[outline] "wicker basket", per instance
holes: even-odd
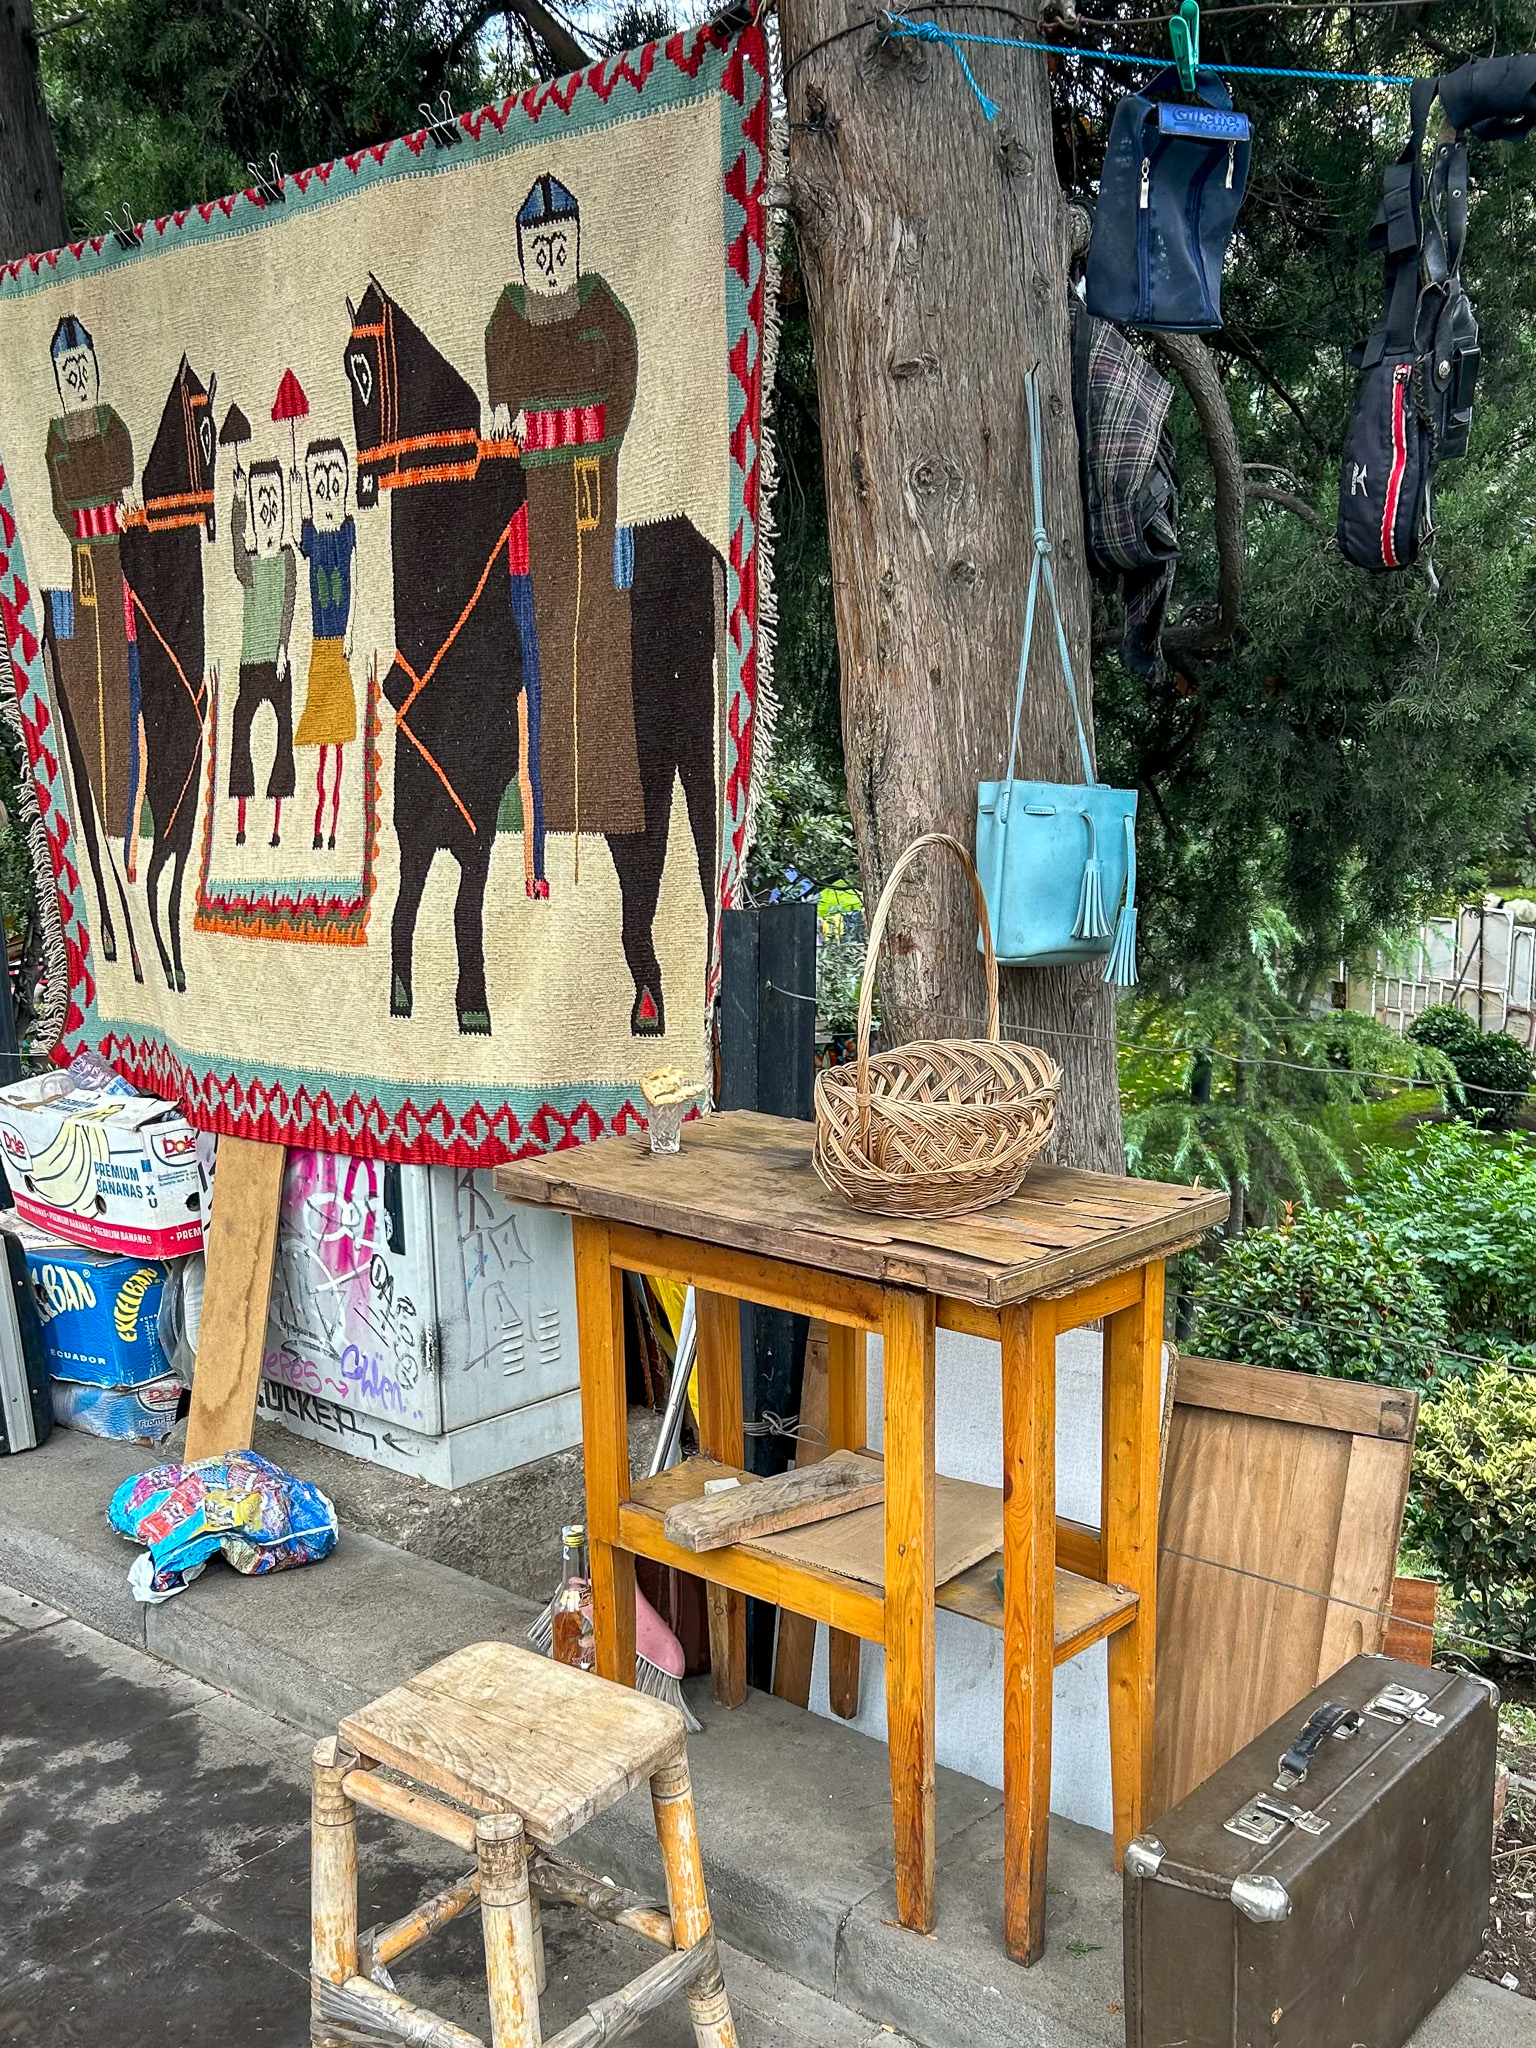
[[[987,907],[973,861],[963,845],[949,834],[929,833],[909,844],[890,872],[870,925],[859,1009],[856,1061],[818,1073],[815,1085],[815,1170],[825,1185],[858,1209],[899,1216],[948,1216],[977,1210],[1012,1196],[1053,1132],[1060,1067],[1041,1050],[1000,1041],[998,978]],[[871,1059],[869,1049],[875,963],[897,881],[913,858],[928,846],[946,846],[963,862],[972,886],[983,944],[988,988],[988,1039],[919,1041]]]

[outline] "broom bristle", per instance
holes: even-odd
[[[702,1724],[693,1713],[686,1699],[680,1682],[675,1676],[644,1656],[636,1653],[636,1689],[677,1709],[682,1715],[689,1733],[702,1733]]]
[[[679,1680],[652,1660],[636,1652],[636,1689],[675,1707],[683,1716],[689,1733],[702,1732],[702,1726],[688,1704]],[[553,1598],[526,1631],[525,1638],[530,1645],[546,1656],[551,1655],[553,1646]]]

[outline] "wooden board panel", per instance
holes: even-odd
[[[1439,1588],[1437,1581],[1398,1577],[1393,1582],[1391,1613],[1382,1647],[1385,1656],[1426,1667],[1433,1663],[1434,1629]]]
[[[206,1244],[206,1280],[184,1459],[188,1462],[251,1446],[266,1333],[286,1153],[284,1146],[224,1135],[219,1143]]]
[[[864,1449],[867,1444],[867,1345],[864,1331],[833,1324],[829,1331],[828,1439],[834,1448]],[[861,1671],[861,1644],[857,1635],[831,1630],[828,1645],[828,1699],[833,1713],[843,1719],[855,1719],[859,1710]]]
[[[1057,1567],[1054,1576],[1054,1662],[1059,1665],[1127,1623],[1136,1608],[1136,1596],[1125,1588],[1108,1586]],[[936,1589],[936,1606],[1002,1631],[1004,1623],[1003,1603],[995,1582],[1003,1566],[1003,1553],[998,1550]]]
[[[1359,1647],[1379,1647],[1399,1535],[1413,1440],[1377,1433],[1397,1421],[1378,1399],[1384,1390],[1315,1382],[1310,1376],[1213,1361],[1180,1361],[1161,1505],[1153,1816],[1164,1811],[1310,1692]],[[1316,1415],[1351,1416],[1370,1426],[1361,1433],[1319,1425]]]
[[[883,1464],[840,1449],[818,1463],[763,1477],[746,1476],[736,1486],[676,1504],[663,1519],[667,1541],[695,1554],[737,1542],[752,1540],[783,1530],[817,1524],[883,1500],[885,1482]]]
[[[349,1717],[342,1723],[342,1738],[363,1756],[384,1763],[473,1809],[519,1813],[534,1841],[553,1847],[684,1750],[685,1726],[675,1708],[509,1644],[491,1641],[460,1650]]]
[[[853,1209],[822,1187],[811,1166],[812,1128],[800,1122],[736,1110],[686,1125],[679,1154],[651,1155],[644,1138],[618,1138],[497,1168],[497,1185],[509,1199],[557,1207],[843,1274],[994,1305],[1109,1274],[1192,1242],[1227,1213],[1227,1198],[1210,1191],[1090,1174],[1064,1168],[1036,1167],[1019,1196],[970,1217],[922,1220],[875,1217]]]
[[[1414,1391],[1183,1355],[1178,1360],[1178,1402],[1185,1407],[1203,1407],[1400,1441],[1411,1440],[1416,1427],[1418,1396]]]

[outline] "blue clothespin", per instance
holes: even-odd
[[[1198,0],[1182,0],[1181,10],[1170,20],[1170,33],[1174,62],[1182,86],[1186,93],[1192,94],[1196,91],[1200,59],[1200,12]]]

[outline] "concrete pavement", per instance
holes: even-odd
[[[110,2041],[114,2048],[201,2048],[234,2040],[274,2048],[308,2048],[308,1735],[14,1592],[0,1587],[0,2041],[18,2048],[67,2048]],[[723,1957],[743,2048],[903,2048],[899,2037],[730,1948]],[[656,1959],[639,1938],[546,1906],[544,1920],[549,1986],[541,2007],[548,2034]],[[464,1857],[448,1846],[369,1815],[359,1830],[363,1921],[391,1918],[463,1870]],[[405,1995],[489,2039],[479,1922],[471,1915],[438,1934],[395,1979]],[[632,2037],[644,2048],[685,2048],[693,2037],[681,1999]]]
[[[971,2048],[1000,2039],[1028,2048],[1121,2048],[1120,1891],[1106,1837],[1064,1821],[1052,1821],[1046,1957],[1028,1972],[1009,1963],[1002,1947],[1001,1804],[996,1791],[951,1771],[938,1772],[939,1930],[930,1940],[895,1927],[887,1752],[868,1738],[755,1693],[736,1714],[719,1713],[699,1686],[692,1693],[705,1732],[689,1741],[706,1869],[723,1938],[820,1995],[931,2048]],[[217,1562],[183,1595],[150,1609],[133,1602],[124,1577],[135,1550],[107,1529],[102,1508],[118,1480],[147,1463],[142,1451],[59,1430],[43,1451],[0,1461],[0,1578],[309,1732],[332,1730],[341,1715],[467,1642],[520,1636],[534,1610],[530,1601],[346,1529],[332,1559],[304,1571],[247,1581]],[[1470,1978],[1461,1984],[1417,2034],[1413,2048],[1536,2048],[1536,2003]],[[640,1794],[583,1831],[578,1852],[589,1864],[653,1895],[661,1882],[648,1804]],[[303,1471],[303,1446],[288,1438],[289,1462]]]

